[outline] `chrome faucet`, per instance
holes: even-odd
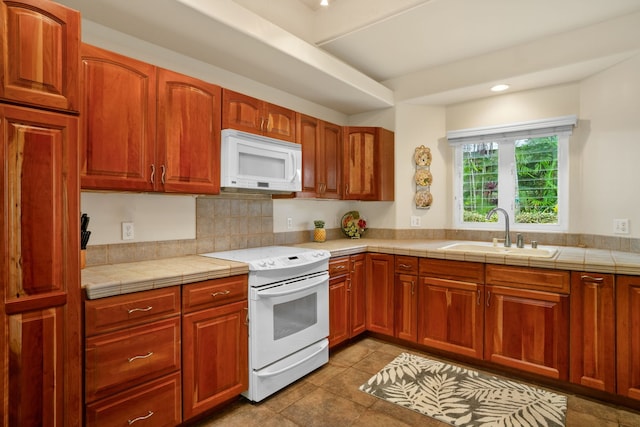
[[[489,211],[486,217],[487,221],[495,212],[499,211],[503,213],[505,218],[505,231],[504,246],[507,247],[511,247],[511,242],[509,230],[509,217],[507,211],[502,208],[498,207],[497,207]]]

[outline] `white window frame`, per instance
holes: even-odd
[[[463,222],[463,154],[462,145],[486,142],[495,142],[499,144],[498,157],[499,181],[498,206],[506,210],[509,215],[510,229],[516,231],[547,231],[566,232],[569,227],[569,141],[573,128],[578,123],[575,115],[496,126],[451,131],[447,133],[447,137],[454,150],[454,196],[453,200],[454,228],[468,229],[493,230],[497,228],[504,229],[504,215],[498,213],[498,222]],[[543,224],[515,223],[515,195],[516,173],[514,160],[515,141],[528,138],[538,138],[557,134],[558,143],[558,221],[554,224]]]

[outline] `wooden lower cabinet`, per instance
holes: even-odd
[[[85,301],[85,420],[87,425],[98,426],[131,425],[168,426],[178,425],[182,420],[181,391],[180,286]]]
[[[185,420],[210,409],[240,394],[248,388],[248,346],[247,301],[223,305],[223,306],[190,313],[183,316],[183,403],[183,412]]]
[[[207,411],[239,395],[248,388],[248,308],[247,303],[248,279],[246,275],[240,275],[183,286],[182,346],[183,366],[182,370],[183,386],[183,419],[187,420]]]
[[[350,256],[340,257],[330,260],[329,267],[330,278],[329,283],[329,316],[330,322],[329,345],[332,347],[358,335],[366,330],[366,320],[365,315],[366,311],[365,290],[365,254],[359,254]]]
[[[366,330],[394,337],[394,255],[374,253],[367,253],[365,258],[366,262],[366,271],[365,275],[366,291],[365,289],[367,313],[366,314]]]
[[[417,328],[418,324],[417,320],[418,300],[417,294],[418,280],[418,257],[395,255],[394,312],[394,333],[395,337],[416,343],[417,337]]]
[[[483,359],[484,314],[484,264],[478,263],[431,259],[421,259],[418,292],[418,342],[426,346],[474,358]]]
[[[618,394],[640,401],[640,292],[640,276],[618,276],[616,284],[616,304],[617,360],[617,390]]]
[[[181,381],[179,372],[169,375],[104,399],[87,405],[85,423],[87,427],[102,426],[125,426],[132,425],[144,427],[167,427],[179,425],[181,421]]]
[[[615,328],[615,275],[607,274],[584,272],[571,272],[570,352],[570,382],[610,393],[616,393]]]
[[[565,381],[569,379],[568,356],[569,296],[561,294],[497,286],[486,285],[485,334],[484,359],[491,362],[528,372]]]

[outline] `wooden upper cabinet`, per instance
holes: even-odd
[[[157,154],[157,162],[160,166],[159,184],[164,191],[207,194],[218,194],[220,189],[220,123],[221,87],[206,82],[164,69],[158,69]]]
[[[332,199],[340,199],[341,192],[342,127],[302,114],[297,114],[296,128],[297,132],[297,142],[302,145],[302,192],[297,193],[297,197],[314,197]]]
[[[89,45],[82,44],[82,76],[83,92],[81,148],[81,187],[88,189],[152,191],[155,183],[161,176],[161,172],[155,164],[156,98],[156,67],[143,62]]]
[[[344,186],[343,199],[356,200],[369,200],[390,201],[394,200],[394,133],[385,129],[373,127],[347,127],[345,131],[343,154],[343,176]]]
[[[74,269],[78,269],[79,209],[77,197],[77,137],[78,119],[71,116],[0,104],[0,128],[3,148],[0,152],[0,179],[3,183],[4,202],[0,202],[2,213],[0,234],[3,244],[2,271],[8,275],[3,279],[7,312],[17,312],[63,304],[66,300],[66,291],[78,287],[79,277]]]
[[[262,135],[291,142],[296,142],[296,113],[292,110],[288,109],[239,93],[229,90],[223,88],[222,99],[222,129],[230,128]]]
[[[81,155],[81,186],[88,189],[177,192],[196,194],[218,194],[220,186],[220,119],[221,87],[194,78],[157,67],[134,59],[85,44],[82,48],[83,96]]]
[[[78,85],[80,34],[80,14],[76,11],[47,0],[29,0],[11,1],[3,0],[0,6],[0,32],[3,38],[0,71],[0,98],[28,105],[71,111],[78,111],[80,98]]]

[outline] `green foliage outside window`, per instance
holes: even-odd
[[[544,137],[519,140],[515,142],[515,159],[517,172],[515,210],[515,223],[525,223],[552,224],[558,221],[557,209],[558,203],[558,161],[557,136]],[[463,149],[463,197],[464,203],[463,222],[487,222],[485,214],[498,205],[499,178],[498,173],[498,143],[466,144]],[[495,216],[488,221],[497,221]]]

